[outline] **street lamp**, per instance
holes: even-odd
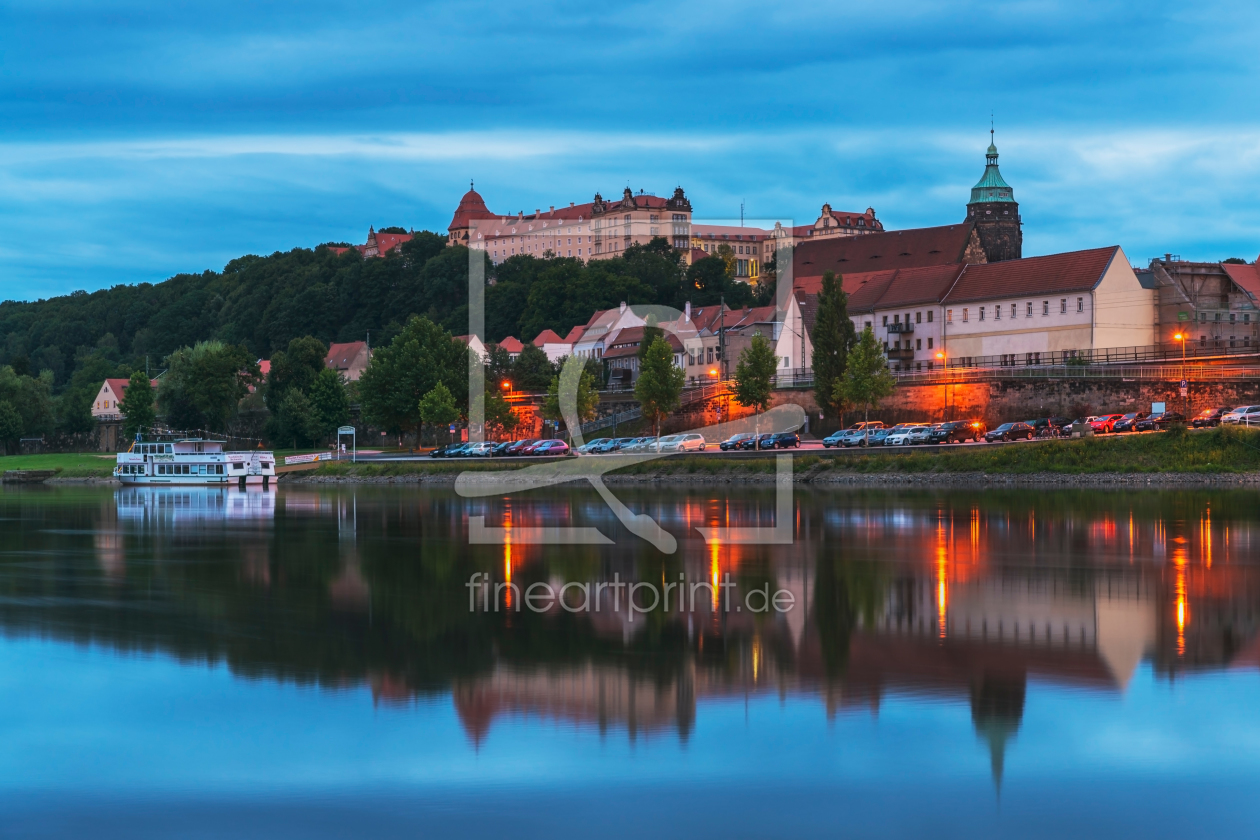
[[[947,377],[943,376],[942,380],[943,392],[943,402],[942,413],[943,421],[947,419],[948,394]],[[946,357],[946,353],[942,350],[935,354],[936,359],[941,362],[943,368]]]
[[[1172,337],[1181,343],[1183,360],[1182,371],[1182,382],[1188,383],[1186,376],[1186,356],[1185,343],[1186,335],[1179,331]],[[1187,418],[1189,417],[1188,396],[1188,386],[1183,396],[1183,410]]]

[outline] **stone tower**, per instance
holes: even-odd
[[[988,262],[995,262],[1022,258],[1022,224],[1019,214],[1019,207],[1013,196],[1013,190],[1002,178],[998,165],[998,152],[994,143],[991,129],[991,143],[986,152],[986,167],[982,179],[973,187],[968,205],[968,222],[974,221]]]

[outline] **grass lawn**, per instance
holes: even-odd
[[[115,455],[111,453],[73,453],[69,454],[50,454],[7,456],[0,456],[0,471],[15,470],[58,470],[61,477],[110,477],[116,462]]]

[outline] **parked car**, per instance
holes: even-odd
[[[949,443],[961,443],[969,440],[978,442],[987,430],[981,421],[950,421],[933,427],[927,437],[925,442],[934,444]]]
[[[864,438],[865,444],[860,443],[856,445],[875,446],[883,446],[887,437],[891,433],[892,429],[888,428],[884,428],[873,431],[869,436]]]
[[[602,439],[603,443],[598,443],[589,450],[589,454],[604,454],[617,451],[619,440],[611,437],[606,439]]]
[[[1194,417],[1192,424],[1193,428],[1208,428],[1217,426],[1221,424],[1222,418],[1227,411],[1225,408],[1210,408],[1204,410]]]
[[[1229,414],[1221,420],[1224,423],[1252,426],[1260,425],[1260,405],[1256,406],[1248,406],[1246,410],[1239,413],[1231,420]]]
[[[765,433],[755,436],[751,439],[744,442],[743,449],[756,450],[769,449],[774,447],[770,440],[774,437],[774,433]]]
[[[1186,418],[1182,414],[1175,412],[1163,412],[1150,415],[1135,423],[1135,431],[1140,431],[1161,430],[1175,424],[1185,424]]]
[[[909,445],[911,441],[910,437],[912,432],[917,429],[924,429],[923,424],[903,424],[894,428],[884,440],[884,445],[888,446],[903,445]]]
[[[1230,410],[1223,415],[1221,419],[1221,423],[1227,425],[1237,424],[1246,414],[1255,409],[1260,407],[1247,405],[1248,406],[1240,406]]]
[[[1114,431],[1114,426],[1116,422],[1123,418],[1124,415],[1116,414],[1097,416],[1090,422],[1095,434],[1104,434]]]
[[[707,443],[702,434],[696,433],[688,433],[683,435],[679,447],[679,451],[704,451],[707,447]]]
[[[563,455],[568,454],[570,450],[568,444],[563,441],[554,439],[541,441],[541,442],[530,448],[528,454],[536,456],[546,456]]]
[[[1137,431],[1137,425],[1139,421],[1146,419],[1149,415],[1145,412],[1132,412],[1123,416],[1113,424],[1112,432],[1128,432]]]
[[[647,451],[648,445],[654,441],[654,438],[648,437],[635,437],[622,447],[620,451],[634,453]]]
[[[636,438],[628,437],[613,439],[605,451],[610,452],[619,452],[624,450],[628,445],[632,444],[635,439]]]
[[[500,457],[504,456],[508,448],[514,444],[514,441],[509,440],[497,444],[491,454],[494,457]]]
[[[441,446],[436,448],[430,452],[430,456],[435,458],[446,457],[453,455],[455,451],[463,448],[465,444],[461,442],[457,442]]]
[[[849,429],[841,429],[823,438],[822,443],[825,449],[834,446],[840,446],[842,440],[853,430]]]
[[[1029,440],[1036,436],[1032,426],[1024,422],[1005,423],[985,434],[986,442],[1011,441],[1022,439]]]
[[[761,448],[774,449],[799,448],[800,444],[800,439],[798,434],[794,432],[782,432],[771,435],[768,443]]]
[[[935,427],[934,425],[912,426],[908,436],[908,445],[921,445],[927,443],[930,435]]]
[[[845,443],[851,439],[864,439],[874,430],[885,428],[885,424],[881,421],[862,421],[854,424],[846,429],[835,432],[823,440],[824,448],[842,445],[859,445],[855,443]]]
[[[576,451],[581,454],[589,454],[594,452],[601,451],[601,447],[612,442],[611,438],[601,438],[586,443],[578,447]]]
[[[523,455],[525,449],[539,442],[539,439],[525,439],[514,442],[505,452],[506,455],[513,456]]]
[[[753,433],[738,433],[719,443],[719,449],[723,451],[737,450],[741,448],[741,444],[748,439],[756,437]]]

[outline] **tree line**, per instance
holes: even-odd
[[[467,333],[468,249],[448,246],[444,235],[423,231],[383,258],[364,258],[353,248],[339,254],[328,245],[233,259],[221,270],[177,275],[163,282],[126,285],[29,302],[0,302],[0,365],[10,367],[19,387],[40,392],[36,410],[20,409],[14,399],[7,400],[22,419],[18,437],[90,431],[92,402],[105,378],[129,378],[135,370],[155,375],[177,364],[205,364],[176,356],[210,342],[238,349],[243,358],[266,359],[308,336],[323,343],[368,340],[375,346],[387,345],[416,314],[454,334]],[[628,304],[709,305],[724,296],[731,307],[762,304],[774,294],[772,281],[753,288],[734,279],[734,258],[725,252],[686,265],[663,238],[634,246],[617,257],[585,264],[575,258],[517,255],[496,266],[484,253],[486,279],[486,339],[496,342],[512,334],[526,341],[546,328],[564,334],[599,310]],[[0,406],[0,434],[19,426]],[[289,418],[301,416],[301,399],[294,398]]]

